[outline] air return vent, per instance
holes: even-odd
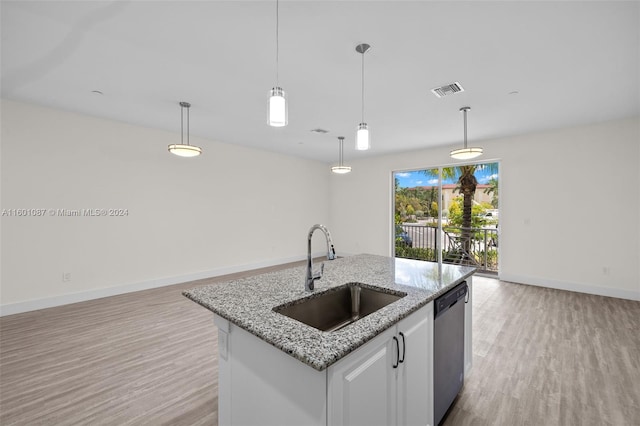
[[[453,83],[438,87],[431,90],[438,98],[440,98],[460,92],[464,91],[464,90],[458,81]]]

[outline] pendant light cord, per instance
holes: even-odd
[[[339,137],[339,166],[342,167],[343,167],[343,145],[344,139],[343,137]]]
[[[180,102],[181,110],[181,144],[184,145],[184,110],[186,107],[187,111],[187,144],[185,145],[190,145],[189,136],[189,112],[190,104],[186,102]]]
[[[466,150],[467,146],[467,109],[465,109],[463,110],[464,118],[464,147]]]
[[[364,80],[365,76],[364,69],[364,56],[366,52],[366,51],[362,53],[362,85],[361,89],[362,97],[361,95],[362,101],[362,118],[361,122],[364,123],[364,90],[365,84]]]
[[[279,0],[276,0],[276,87],[279,87]]]

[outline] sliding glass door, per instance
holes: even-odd
[[[495,162],[394,172],[394,221],[395,237],[393,250],[396,257],[408,258],[459,264],[472,265],[485,272],[498,273],[499,202],[498,179],[499,164]]]

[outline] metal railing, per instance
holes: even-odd
[[[467,228],[444,226],[442,242],[438,235],[438,228],[430,225],[413,225],[403,224],[396,227],[396,257],[434,261],[438,260],[438,249],[442,250],[442,262],[475,266],[481,272],[498,273],[498,229],[489,227],[483,228]]]

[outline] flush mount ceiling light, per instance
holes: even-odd
[[[288,109],[284,90],[279,85],[279,1],[276,1],[276,86],[271,89],[268,104],[268,124],[273,127],[285,127],[288,123]]]
[[[470,107],[463,107],[459,110],[462,111],[464,116],[464,147],[460,149],[452,150],[449,155],[454,159],[461,160],[467,160],[475,158],[483,154],[483,149],[480,147],[467,147],[467,113],[470,109]]]
[[[364,78],[364,56],[372,47],[368,44],[361,44],[356,47],[356,51],[362,55],[362,116],[361,122],[358,126],[356,136],[356,150],[366,150],[370,149],[370,138],[368,126],[364,119],[364,85],[365,87]]]
[[[339,165],[337,166],[333,166],[331,169],[332,172],[338,174],[345,174],[351,172],[351,167],[349,166],[344,166],[343,161],[343,147],[344,137],[340,136],[339,138],[338,136],[339,144]]]
[[[202,153],[202,149],[199,147],[190,145],[189,140],[189,113],[190,103],[186,102],[180,102],[179,104],[181,108],[181,144],[172,144],[168,146],[169,152],[175,155],[183,157],[194,157],[199,155]],[[186,107],[187,125],[187,129],[186,133],[187,137],[187,142],[188,143],[184,144],[184,111]]]

